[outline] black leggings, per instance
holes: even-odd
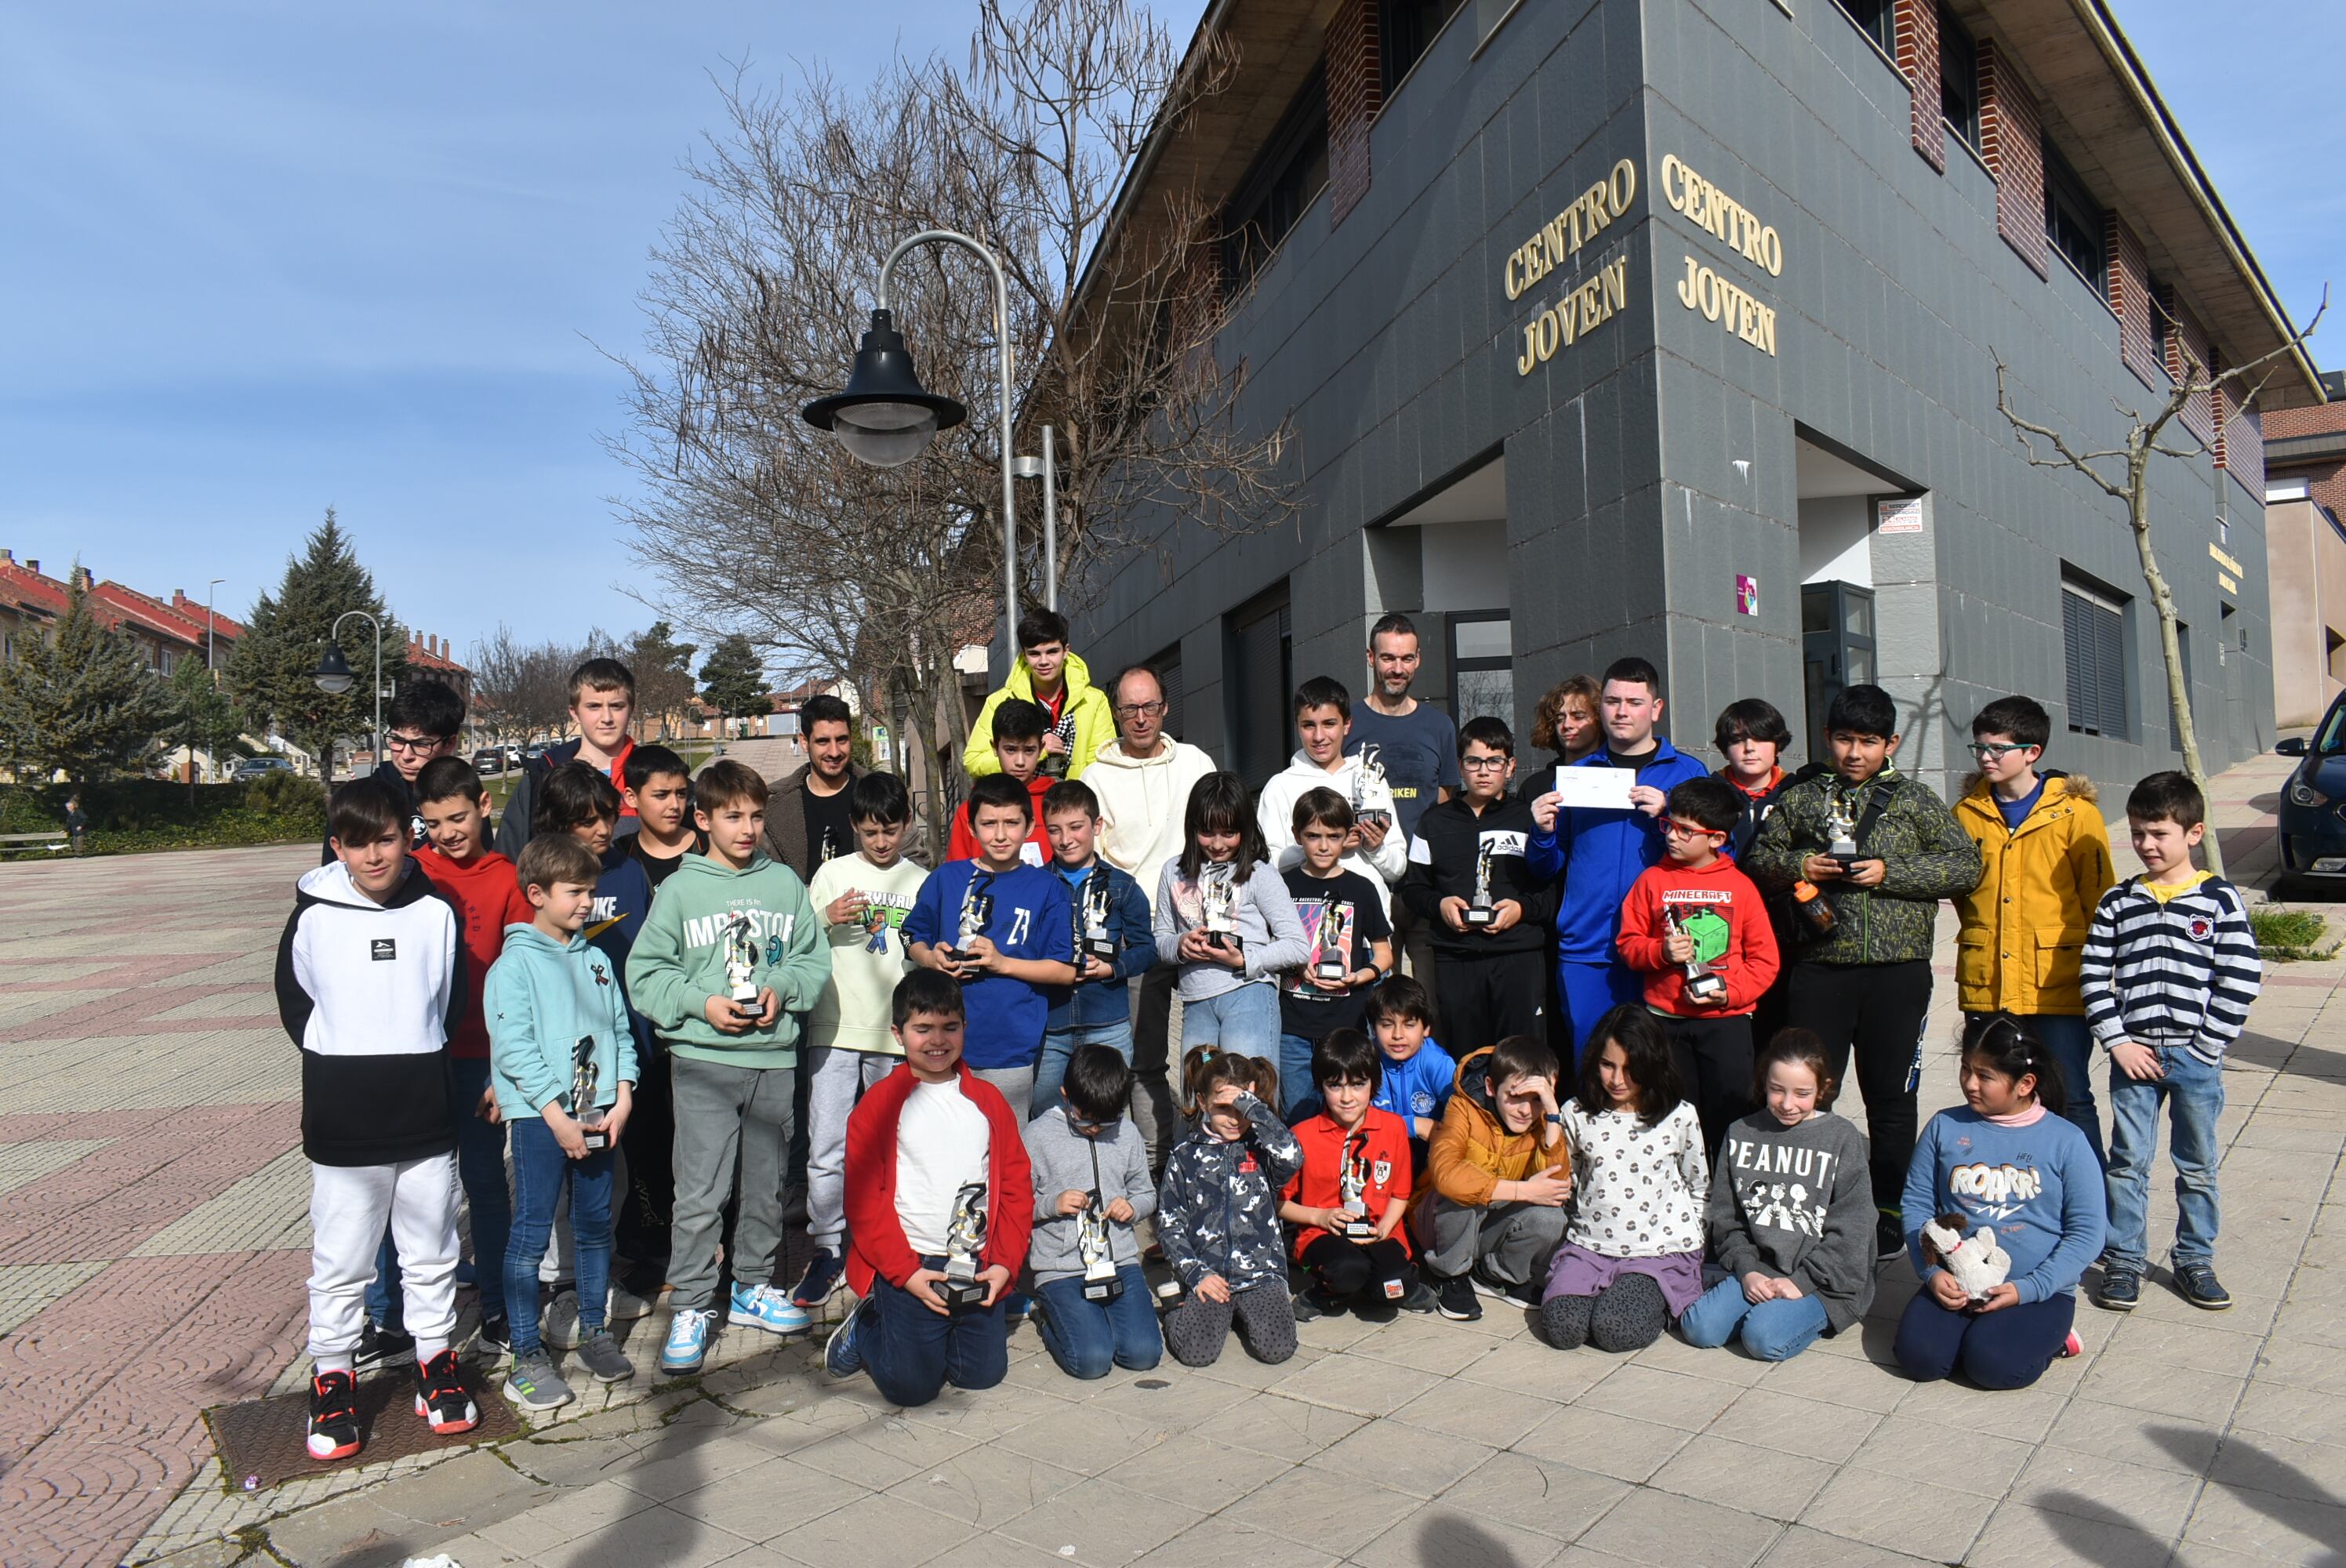
[[[1607,1352],[1627,1352],[1643,1349],[1658,1341],[1672,1318],[1658,1283],[1647,1274],[1624,1271],[1596,1296],[1558,1295],[1547,1298],[1541,1305],[1542,1333],[1556,1349],[1569,1350],[1586,1343]]]
[[[1402,1281],[1405,1288],[1410,1265],[1403,1245],[1398,1238],[1390,1237],[1363,1245],[1325,1233],[1305,1247],[1300,1258],[1324,1296],[1340,1304],[1358,1298],[1370,1305],[1398,1299],[1386,1294],[1385,1281]]]

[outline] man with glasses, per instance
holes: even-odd
[[[2013,1015],[2052,1050],[2064,1073],[2066,1116],[2083,1131],[2098,1161],[2106,1158],[2091,1075],[2092,1044],[2080,989],[2080,967],[2086,933],[2098,901],[2115,881],[2111,852],[2094,785],[2083,777],[2038,768],[2052,730],[2049,713],[2028,696],[2014,695],[1989,703],[1971,725],[1977,777],[1953,808],[1955,820],[1978,848],[1984,871],[1977,888],[1953,900],[1961,917],[1956,979],[1968,1038],[1998,1012]]]
[[[464,700],[449,686],[427,677],[413,678],[397,692],[385,713],[384,758],[379,760],[372,776],[388,786],[410,821],[410,850],[420,850],[428,840],[415,794],[415,781],[428,761],[454,752],[465,717]],[[323,848],[321,864],[332,862],[335,858],[330,840]]]
[[[1096,850],[1103,858],[1135,879],[1154,905],[1164,865],[1181,852],[1186,806],[1196,783],[1217,769],[1208,753],[1165,733],[1167,705],[1163,687],[1153,671],[1137,664],[1121,672],[1112,689],[1112,708],[1118,736],[1099,748],[1084,777],[1101,808]],[[1163,962],[1136,982],[1132,1112],[1146,1141],[1151,1169],[1160,1171],[1174,1137],[1176,1119],[1168,1074],[1168,1033],[1177,969]]]

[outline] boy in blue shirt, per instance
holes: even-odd
[[[1025,783],[1003,773],[976,779],[966,805],[966,820],[979,849],[975,858],[950,860],[925,881],[901,930],[907,954],[916,963],[960,981],[967,1015],[964,1060],[973,1074],[999,1089],[1020,1121],[1028,1115],[1049,1008],[1048,989],[1076,983],[1071,907],[1066,887],[1056,871],[1025,864],[1019,852],[1031,830],[1031,799]]]
[[[1053,785],[1043,799],[1043,812],[1055,859],[1053,870],[1066,886],[1071,906],[1073,961],[1080,977],[1076,984],[1051,990],[1044,1044],[1032,1093],[1030,1119],[1056,1107],[1069,1061],[1077,1046],[1096,1043],[1116,1049],[1128,1066],[1134,1055],[1128,980],[1155,967],[1157,953],[1149,901],[1133,877],[1098,858],[1094,845],[1101,814],[1096,797],[1087,786],[1069,779]]]
[[[1413,1158],[1422,1166],[1430,1137],[1438,1125],[1455,1082],[1455,1062],[1429,1034],[1431,1008],[1425,987],[1413,977],[1391,976],[1370,993],[1365,1018],[1382,1058],[1382,1071],[1372,1106],[1395,1114],[1408,1124]]]

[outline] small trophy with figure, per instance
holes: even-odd
[[[1077,950],[1083,956],[1113,964],[1117,956],[1117,945],[1109,932],[1109,888],[1105,871],[1096,868],[1094,873],[1086,878],[1078,912]]]
[[[762,1019],[764,1011],[755,976],[759,957],[759,948],[751,920],[746,912],[737,912],[729,920],[725,930],[725,974],[730,1002],[737,1014],[751,1021]]]
[[[1081,1292],[1086,1300],[1102,1304],[1111,1303],[1120,1296],[1123,1285],[1111,1254],[1107,1219],[1100,1202],[1099,1194],[1095,1190],[1086,1207],[1078,1214],[1078,1252],[1083,1267]]]
[[[1845,871],[1857,858],[1859,850],[1854,836],[1857,813],[1852,797],[1837,786],[1829,792],[1826,814],[1826,830],[1829,841],[1826,856],[1839,861]]]
[[[590,1034],[579,1036],[573,1049],[574,1072],[570,1094],[570,1107],[582,1130],[585,1145],[590,1152],[608,1147],[608,1135],[603,1129],[607,1113],[598,1105],[599,1069],[595,1055],[595,1038]]]
[[[1492,842],[1489,834],[1481,836],[1477,850],[1473,894],[1463,918],[1465,927],[1474,930],[1488,930],[1495,920],[1495,907],[1491,887]]]
[[[1684,993],[1686,1000],[1698,1005],[1715,1006],[1725,1003],[1728,989],[1723,979],[1710,968],[1697,953],[1684,963]],[[1665,905],[1665,921],[1674,934],[1692,937],[1677,906]]]
[[[1362,1241],[1373,1238],[1376,1227],[1368,1215],[1364,1196],[1368,1180],[1365,1133],[1354,1132],[1343,1145],[1339,1181],[1341,1208],[1345,1217],[1342,1232],[1346,1239]]]
[[[963,962],[974,940],[982,934],[991,921],[994,903],[990,887],[993,873],[981,869],[974,871],[960,901],[954,943],[946,949],[947,955],[956,962]]]
[[[979,1257],[985,1243],[988,1229],[985,1206],[987,1187],[982,1181],[964,1184],[956,1196],[947,1230],[947,1252],[944,1281],[935,1290],[949,1310],[957,1310],[984,1302],[987,1288],[977,1278]]]
[[[1238,891],[1234,866],[1227,862],[1206,866],[1200,885],[1201,921],[1209,945],[1227,952],[1238,946],[1236,909]]]
[[[1381,826],[1390,825],[1392,811],[1386,807],[1369,804],[1372,799],[1381,799],[1390,802],[1391,793],[1380,759],[1380,748],[1373,743],[1363,744],[1352,781],[1351,804],[1356,823],[1374,822]]]
[[[1353,940],[1353,911],[1350,903],[1331,898],[1327,901],[1319,923],[1319,952],[1313,972],[1316,978],[1331,982],[1342,982],[1351,972]]]

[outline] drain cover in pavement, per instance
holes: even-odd
[[[359,1382],[356,1403],[365,1446],[352,1458],[323,1462],[310,1458],[305,1446],[309,1396],[307,1389],[273,1398],[214,1408],[206,1411],[230,1488],[254,1491],[273,1487],[288,1480],[384,1461],[421,1452],[514,1437],[520,1430],[510,1405],[493,1388],[483,1389],[473,1369],[467,1368],[467,1383],[482,1419],[471,1432],[442,1437],[413,1413],[414,1374],[411,1366],[399,1366]]]

